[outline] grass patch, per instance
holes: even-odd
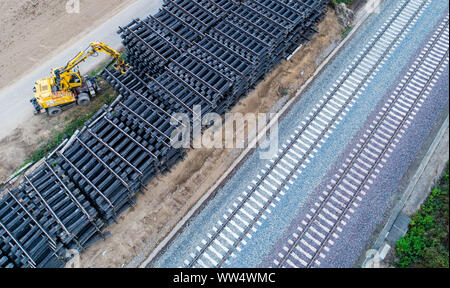
[[[353,0],[332,0],[332,4],[335,6],[339,5],[340,3],[344,3],[348,6],[352,4],[353,2]]]
[[[94,115],[96,111],[86,113],[86,114],[78,118],[70,120],[61,132],[54,134],[50,140],[39,148],[31,153],[31,159],[27,160],[29,162],[36,162],[45,156],[63,142],[65,138],[71,137],[77,129],[83,127],[84,123]]]
[[[413,217],[407,234],[398,241],[396,247],[396,255],[399,259],[395,264],[399,267],[405,268],[409,267],[418,268],[449,268],[449,172],[449,168],[447,163],[447,168],[438,185],[432,191],[430,195],[421,207],[421,208]]]
[[[344,29],[343,33],[342,31],[342,38],[348,37],[347,36],[351,31],[353,28],[352,26],[346,26]]]
[[[93,76],[94,77],[98,75],[99,75],[100,72],[108,66],[109,62],[107,63],[105,63],[100,66],[89,73],[89,76]]]
[[[287,88],[280,87],[280,94],[284,97],[288,95],[289,95],[289,89]]]

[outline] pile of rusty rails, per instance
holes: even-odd
[[[175,148],[171,140],[180,127],[192,129],[193,119],[199,116],[193,106],[200,105],[202,113],[214,112],[223,115],[262,80],[266,74],[316,32],[315,27],[325,14],[328,1],[308,0],[167,0],[158,13],[143,20],[137,19],[119,29],[131,68],[124,74],[107,67],[101,75],[120,95],[112,104],[101,109],[69,140],[44,159],[32,173],[23,174],[20,186],[4,191],[7,195],[0,200],[0,267],[62,267],[70,258],[71,250],[82,251],[96,241],[105,237],[105,228],[117,220],[120,214],[135,204],[136,194],[145,190],[145,185],[159,173],[166,173],[187,154],[185,148]],[[188,115],[191,122],[187,123],[176,117],[176,112]]]

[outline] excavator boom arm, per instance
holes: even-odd
[[[61,72],[62,73],[70,71],[75,67],[90,57],[98,52],[101,52],[107,54],[116,60],[117,62],[115,67],[123,73],[125,73],[128,68],[128,66],[121,56],[119,52],[102,42],[91,42],[86,50],[80,52],[70,61],[67,64]]]
[[[112,58],[116,59],[119,66],[124,66],[126,65],[119,52],[113,49],[104,43],[102,42],[92,42],[91,41],[90,46],[95,52],[102,52],[107,54],[111,56]]]

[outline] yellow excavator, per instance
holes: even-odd
[[[35,109],[35,114],[47,113],[51,117],[56,116],[77,104],[81,106],[85,106],[90,104],[91,98],[95,96],[99,89],[96,77],[86,76],[82,76],[77,66],[92,56],[97,56],[99,51],[107,54],[114,58],[112,63],[115,69],[125,73],[129,67],[121,57],[120,53],[102,42],[91,42],[88,48],[80,52],[70,61],[63,67],[52,69],[51,73],[51,77],[42,79],[36,82],[33,90],[35,97],[30,100]]]

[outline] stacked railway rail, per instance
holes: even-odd
[[[159,173],[166,173],[187,154],[185,150],[172,147],[171,140],[176,127],[172,124],[186,125],[174,117],[175,113],[184,113],[192,117],[198,116],[193,107],[198,104],[204,113],[211,112],[222,114],[231,108],[263,79],[264,75],[317,32],[315,27],[325,14],[328,1],[301,0],[252,0],[244,1],[222,0],[167,0],[159,12],[144,19],[136,19],[119,29],[131,68],[124,74],[108,68],[101,75],[121,94],[113,104],[98,111],[73,137],[44,159],[31,174],[22,175],[23,179],[19,186],[6,191],[6,196],[0,200],[0,267],[62,267],[68,259],[71,249],[81,251],[104,236],[106,227],[117,220],[119,215],[135,204],[136,194],[143,191],[147,182]]]
[[[378,114],[373,122],[345,161],[342,167],[315,204],[316,206],[288,240],[274,262],[277,267],[319,267],[326,254],[345,226],[374,182],[383,166],[394,151],[400,140],[435,83],[449,62],[449,22],[447,16],[399,85]]]
[[[339,78],[332,88],[303,122],[275,157],[248,186],[248,190],[242,193],[212,229],[198,245],[194,244],[190,257],[183,262],[188,267],[197,268],[206,267],[222,267],[230,262],[247,243],[247,238],[251,239],[253,234],[276,206],[282,196],[289,192],[290,187],[301,174],[330,135],[365,89],[368,84],[382,65],[390,56],[429,3],[425,0],[402,1],[386,23],[376,34],[352,63]],[[306,236],[310,237],[309,232]]]

